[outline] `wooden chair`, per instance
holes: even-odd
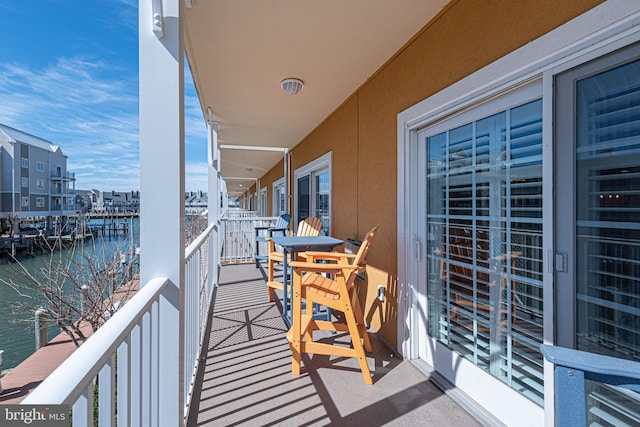
[[[513,252],[490,258],[488,237],[486,233],[478,231],[476,235],[475,244],[470,229],[450,228],[448,243],[444,245],[444,250],[449,252],[449,261],[448,268],[445,260],[440,261],[440,279],[448,281],[451,297],[450,317],[460,320],[460,310],[474,311],[483,317],[490,319],[496,305],[500,307],[498,313],[500,317],[498,322],[502,327],[506,327],[508,315],[506,308],[509,296],[510,300],[511,324],[515,324],[516,318],[516,295],[514,285],[511,286],[510,295],[508,293],[507,269],[509,268],[512,276],[515,272],[515,260],[523,254],[519,252]],[[491,272],[476,271],[476,290],[474,295],[474,272],[472,268],[475,259],[477,265]],[[493,286],[499,286],[498,298],[495,304],[491,303],[490,293]],[[479,326],[478,330],[486,332],[490,328]]]
[[[364,352],[372,350],[355,287],[356,274],[365,270],[365,259],[378,227],[374,227],[367,234],[357,254],[313,252],[306,252],[307,262],[292,261],[293,272],[293,290],[292,325],[286,336],[292,351],[292,374],[300,374],[301,353],[308,353],[357,358],[366,384],[373,384]],[[353,348],[313,341],[313,330],[340,332],[348,332],[351,338]],[[347,323],[317,320],[313,319],[313,307],[314,303],[342,312]],[[302,314],[302,300],[306,300],[306,312]],[[333,277],[325,277],[327,273]],[[326,263],[316,263],[322,260]]]
[[[262,242],[266,243],[268,238],[275,236],[285,236],[291,217],[289,214],[282,214],[276,221],[273,226],[261,226],[255,227],[255,253],[254,257],[256,266],[258,269],[260,260],[268,260],[268,254],[264,255],[261,255],[259,250],[261,241]]]
[[[274,271],[275,263],[283,263],[283,253],[277,250],[273,241],[269,238],[267,238],[269,247],[268,252],[268,278],[267,282],[268,292],[268,301],[274,301],[276,289],[283,290],[283,283],[274,280]],[[303,220],[299,222],[296,234],[298,236],[319,236],[322,230],[323,225],[320,218],[311,217]]]

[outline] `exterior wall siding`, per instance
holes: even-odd
[[[0,168],[0,191],[5,192],[11,192],[11,184],[12,162],[12,157],[10,153],[5,146],[0,146],[1,153],[0,158],[1,165]],[[4,141],[0,141],[0,143],[4,144]],[[6,144],[9,145],[8,141]]]
[[[366,302],[364,310],[368,321],[390,343],[396,343],[397,313],[397,114],[404,110],[601,3],[601,0],[560,1],[554,0],[528,0],[508,3],[499,1],[458,0],[451,3],[323,122],[292,150],[291,171],[330,151],[333,155],[331,200],[332,214],[332,235],[339,238],[362,237],[374,224],[381,227],[368,257],[368,287],[362,287],[361,299]],[[283,165],[282,161],[262,178],[260,185],[269,187],[269,205],[273,199],[271,183],[283,176]],[[385,285],[387,298],[382,304],[375,298],[377,285]]]
[[[60,151],[50,151],[49,143],[44,140],[42,146],[32,144],[28,142],[10,142],[4,132],[0,132],[0,212],[5,214],[10,213],[15,209],[15,213],[20,216],[27,216],[35,214],[52,214],[69,213],[75,211],[75,207],[68,204],[68,199],[74,197],[68,192],[74,189],[72,180],[64,179],[51,179],[56,173],[56,166],[60,166],[62,177],[67,176],[67,157]],[[35,200],[40,197],[44,197],[44,207],[38,207]],[[28,207],[22,205],[23,198],[28,199],[29,203]],[[23,186],[23,179],[28,179],[28,186]],[[24,158],[28,163],[28,167],[23,167]],[[55,206],[54,199],[60,201],[60,205]],[[38,170],[38,166],[41,162],[42,170]],[[13,204],[11,198],[13,193],[15,197]],[[17,135],[22,131],[13,130]],[[56,189],[56,182],[61,188]]]

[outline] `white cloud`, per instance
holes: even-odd
[[[59,58],[52,64],[42,69],[31,68],[19,63],[0,63],[0,122],[53,142],[68,156],[68,169],[76,173],[76,188],[124,191],[139,189],[139,141],[137,75],[128,78],[116,65],[102,60],[79,56],[70,58]],[[187,72],[185,96],[186,191],[207,190],[207,159],[206,126],[191,79]]]
[[[53,142],[61,147],[64,153],[69,157],[68,166],[71,171],[76,171],[76,188],[94,188],[123,191],[139,188],[139,165],[137,81],[123,79],[102,61],[79,57],[69,58],[60,58],[53,64],[41,70],[29,68],[18,63],[7,63],[0,65],[0,114],[4,123]]]
[[[197,191],[201,190],[206,192],[208,188],[208,166],[206,162],[187,162],[185,166],[185,187],[186,191]]]

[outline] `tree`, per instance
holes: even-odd
[[[13,318],[23,318],[25,311],[34,312],[39,309],[44,309],[58,327],[67,334],[77,347],[86,339],[89,331],[94,332],[123,304],[129,299],[137,287],[137,281],[134,275],[136,261],[134,251],[123,251],[122,245],[116,246],[114,251],[107,250],[103,239],[92,240],[90,245],[83,241],[73,240],[66,249],[61,248],[62,240],[58,238],[53,245],[48,245],[48,251],[41,256],[47,257],[45,265],[37,271],[30,271],[14,257],[14,266],[20,272],[21,282],[0,278],[0,282],[12,287],[21,298],[16,302],[11,302],[9,310],[14,314]]]
[[[208,219],[206,215],[198,214],[200,215],[187,215],[186,219],[185,234],[185,245],[190,244],[194,240],[207,228],[208,224]]]

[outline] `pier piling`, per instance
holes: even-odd
[[[48,311],[42,307],[35,311],[35,329],[36,351],[42,347],[48,345]]]
[[[2,355],[3,357],[4,350],[0,350],[0,395],[4,391],[2,385],[1,381],[2,373],[1,365],[2,363]]]

